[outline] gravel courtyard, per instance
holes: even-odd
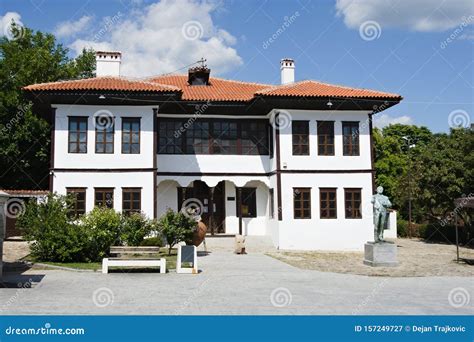
[[[469,265],[465,263],[456,263],[456,247],[452,245],[441,244],[437,243],[426,243],[421,240],[415,239],[398,239],[394,241],[397,244],[398,258],[400,265],[397,267],[371,267],[363,264],[364,252],[332,252],[280,251],[266,253],[269,255],[296,267],[304,269],[321,271],[326,272],[345,273],[374,276],[407,277],[444,276],[474,276],[474,265]],[[460,258],[470,259],[474,261],[474,250],[467,248],[460,248]]]
[[[121,272],[117,272],[106,275],[96,272],[78,272],[58,270],[31,269],[18,273],[7,273],[2,281],[14,286],[0,290],[0,309],[2,314],[166,314],[170,315],[195,314],[201,315],[242,314],[400,314],[408,315],[427,314],[465,315],[474,313],[472,299],[474,284],[471,277],[447,276],[405,277],[373,277],[300,269],[259,252],[246,255],[236,255],[226,251],[215,251],[197,259],[202,272],[197,275]]]

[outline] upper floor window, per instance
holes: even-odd
[[[337,188],[320,188],[320,219],[326,219],[337,218],[337,211],[336,192]]]
[[[297,219],[311,219],[311,188],[293,188],[293,192],[294,218]]]
[[[69,209],[70,216],[74,217],[78,217],[80,215],[84,214],[86,210],[86,188],[67,188],[66,191],[67,195],[72,197],[72,202]]]
[[[170,119],[159,119],[159,125],[158,154],[211,154],[244,155],[269,155],[268,135],[269,133],[268,126],[268,122],[263,120],[246,121],[240,120],[196,120],[193,122]]]
[[[88,121],[88,117],[69,117],[69,121],[68,128],[69,132],[68,137],[68,153],[87,153],[87,141]]]
[[[293,151],[293,155],[309,155],[309,121],[292,121],[292,133]]]
[[[317,121],[318,148],[318,155],[329,156],[334,156],[334,121]]]
[[[240,141],[241,153],[243,155],[268,155],[270,152],[268,140],[269,138],[268,123],[261,121],[246,121],[241,123]]]
[[[113,119],[107,116],[105,121],[101,116],[95,118],[96,122],[95,123],[95,131],[96,135],[95,150],[96,153],[114,153],[114,124]]]
[[[123,188],[122,191],[122,210],[124,213],[139,212],[141,211],[141,189],[139,188]]]
[[[114,207],[113,203],[114,201],[114,189],[112,188],[96,188],[95,191],[95,206],[108,208],[112,208]]]
[[[362,218],[361,209],[361,189],[359,188],[346,188],[345,191],[345,217],[348,218],[354,219],[358,218]]]
[[[185,128],[180,121],[160,120],[159,123],[158,133],[159,141],[158,140],[159,146],[158,154],[164,154],[168,153],[171,154],[178,154],[183,153],[183,133]]]
[[[343,155],[348,156],[358,156],[360,152],[359,151],[359,122],[342,122],[343,140]]]
[[[210,147],[211,138],[210,129],[210,125],[208,121],[203,121],[197,120],[187,128],[184,133],[186,136],[186,145],[185,143],[186,152],[192,154],[209,154],[211,150]]]
[[[140,154],[140,118],[122,118],[122,153],[127,154]]]

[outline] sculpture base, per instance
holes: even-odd
[[[384,243],[367,242],[364,247],[365,255],[364,264],[375,267],[393,267],[398,266],[397,255],[397,248],[396,244],[383,242]]]

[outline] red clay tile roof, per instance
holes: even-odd
[[[16,190],[0,189],[0,191],[2,191],[6,193],[11,196],[37,196],[46,195],[50,192],[47,190]]]
[[[64,81],[45,83],[35,84],[24,87],[23,89],[27,91],[63,91],[86,90],[107,90],[130,91],[161,92],[179,91],[179,88],[169,85],[164,85],[154,82],[150,82],[142,80],[136,80],[119,77],[96,77],[98,78],[93,78],[77,80]]]
[[[302,97],[323,97],[346,98],[384,98],[401,99],[401,96],[397,94],[383,92],[358,88],[352,88],[344,86],[328,84],[310,80],[289,84],[276,86],[258,91],[256,93],[257,95],[268,96],[279,96]]]
[[[272,86],[267,84],[261,84],[237,81],[211,77],[207,86],[203,85],[196,85],[192,86],[188,84],[188,75],[167,75],[149,79],[150,81],[157,82],[161,84],[173,85],[178,87],[183,91],[182,100],[201,101],[249,101],[253,99],[255,92]]]
[[[181,99],[187,101],[249,101],[258,96],[281,97],[322,97],[345,98],[379,98],[401,100],[401,96],[397,94],[330,84],[308,80],[285,85],[273,85],[244,82],[211,77],[208,85],[188,85],[188,75],[166,75],[140,80],[134,80],[121,77],[102,77],[79,80],[65,81],[37,84],[32,85],[22,88],[27,91],[44,91],[105,90],[129,91],[170,92],[182,92]]]

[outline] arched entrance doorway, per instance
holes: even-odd
[[[225,233],[225,219],[226,215],[225,210],[225,182],[223,181],[219,182],[215,187],[210,187],[204,182],[199,180],[195,180],[187,187],[178,187],[178,206],[180,211],[184,205],[197,209],[200,213],[202,219],[208,228],[208,232],[213,235]]]

